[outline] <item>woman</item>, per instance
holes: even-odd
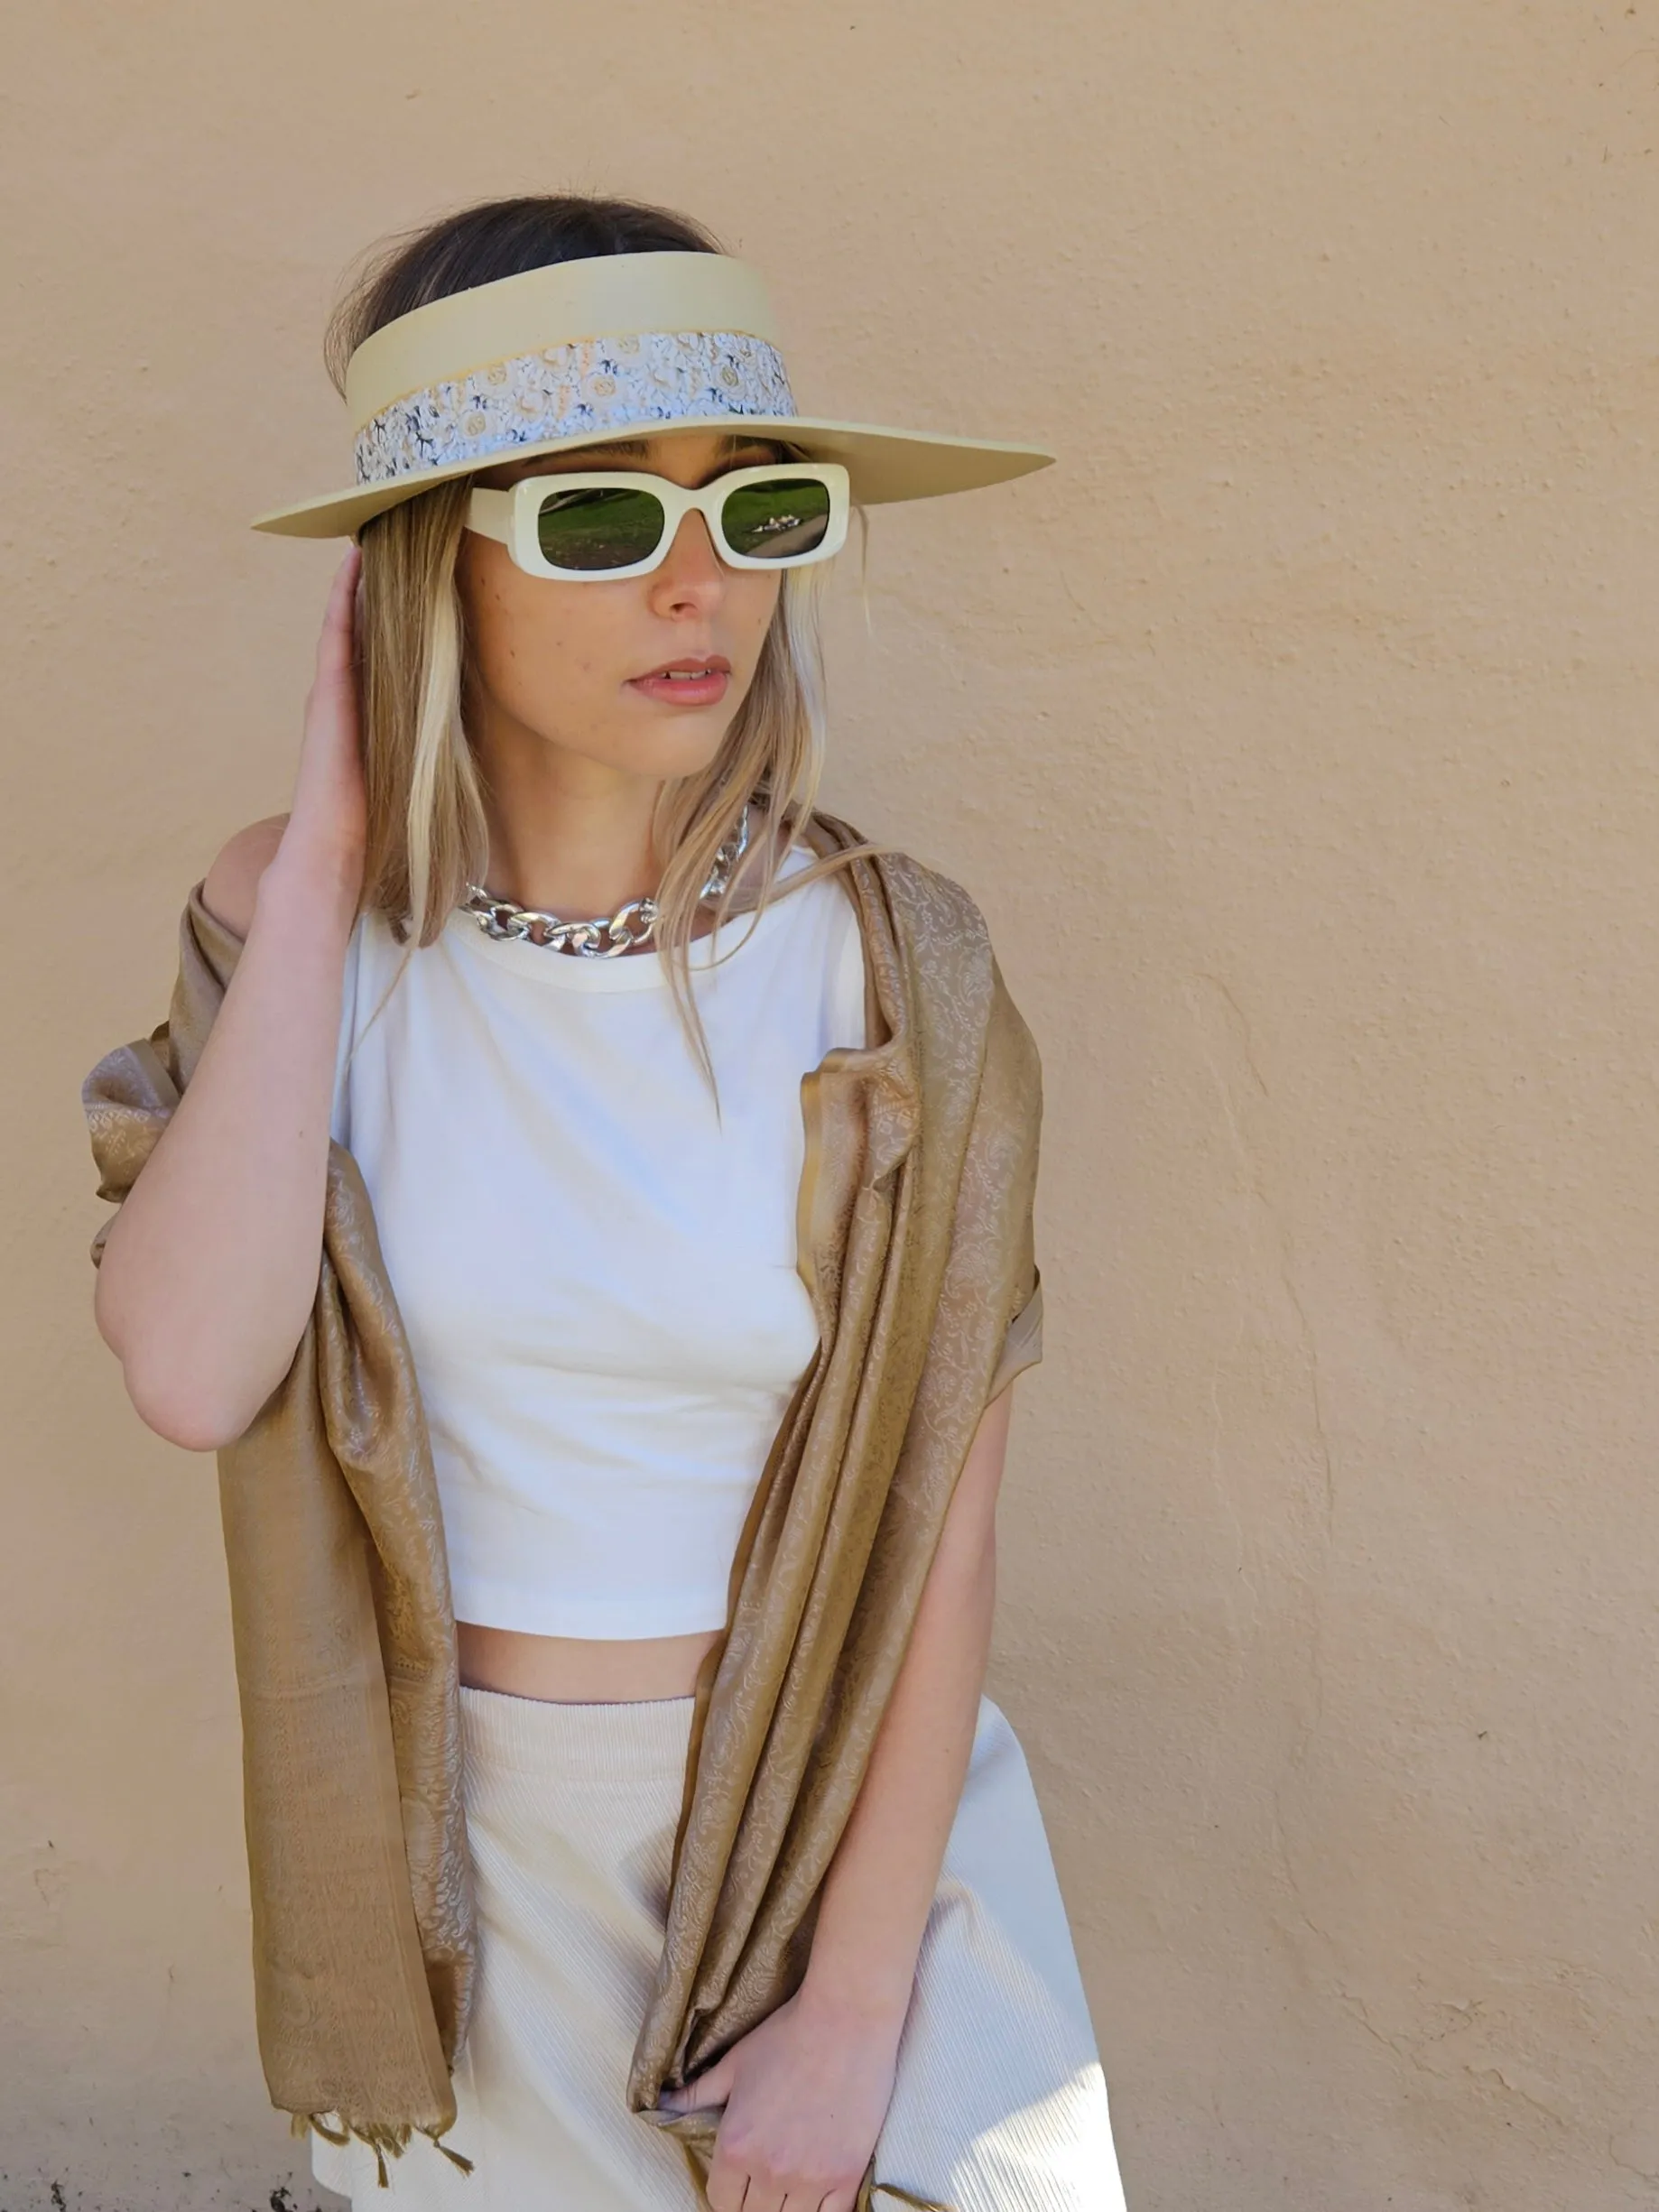
[[[1033,449],[830,424],[796,414],[757,279],[683,218],[624,203],[530,199],[465,209],[394,247],[343,304],[329,340],[357,426],[357,486],[262,519],[289,534],[356,534],[329,595],[291,810],[232,837],[190,898],[170,1023],[92,1071],[87,1103],[112,1218],[96,1242],[97,1319],[144,1419],[183,1447],[218,1452],[243,1703],[260,2043],[273,2098],[311,2133],[317,2179],[355,2202],[591,2211],[850,2212],[880,2198],[964,2212],[1108,2212],[1122,2204],[1100,2068],[1041,1819],[1017,1741],[982,1689],[993,1598],[993,1518],[1015,1374],[1040,1356],[1040,1289],[1029,1241],[1038,1102],[1035,1060],[965,893],[814,808],[820,755],[811,591],[845,533],[849,501],[965,490],[1043,464]]]

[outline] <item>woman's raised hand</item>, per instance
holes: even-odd
[[[302,740],[284,846],[298,845],[310,856],[323,856],[347,867],[362,867],[366,838],[366,796],[363,760],[356,614],[361,552],[353,543],[335,573],[318,643],[314,678],[306,702]]]

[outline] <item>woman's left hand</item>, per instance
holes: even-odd
[[[658,2108],[684,2111],[724,2105],[706,2189],[711,2212],[850,2212],[891,2101],[903,2019],[850,2015],[815,2002],[809,1985],[804,1985],[684,2089],[663,2091]]]

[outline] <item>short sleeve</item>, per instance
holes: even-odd
[[[357,917],[345,958],[342,988],[342,1008],[338,1037],[330,1120],[330,1138],[349,1151],[351,1144],[348,1060],[357,1029],[357,1006],[364,932],[369,911],[366,909]]]
[[[828,879],[836,888],[835,921],[832,930],[829,1000],[830,1045],[863,1049],[867,1042],[866,987],[866,962],[862,931],[857,909],[848,888],[835,876]]]
[[[1033,1269],[1034,1282],[1032,1293],[1008,1326],[1001,1356],[987,1393],[987,1404],[1021,1373],[1041,1361],[1043,1355],[1043,1294],[1040,1270]]]
[[[1043,1358],[1043,1295],[1035,1247],[1034,1212],[1042,1114],[1041,1067],[1034,1039],[1015,1008],[993,957],[994,1004],[981,1094],[981,1108],[989,1110],[996,1138],[991,1179],[999,1193],[996,1208],[1006,1254],[1003,1310],[1009,1315],[1001,1348],[985,1395],[987,1404],[1019,1374]]]

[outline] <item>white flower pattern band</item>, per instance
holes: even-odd
[[[771,343],[740,332],[664,331],[579,339],[498,361],[398,399],[368,420],[354,440],[358,485],[385,484],[436,467],[482,459],[516,446],[654,422],[721,415],[788,417],[797,412],[781,356]]]

